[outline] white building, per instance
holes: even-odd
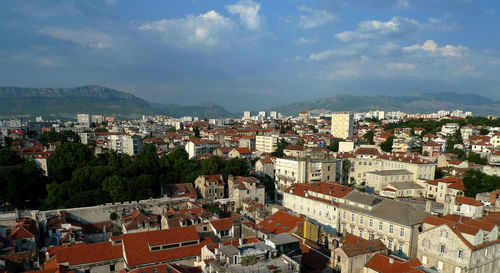
[[[188,154],[190,159],[195,158],[200,155],[205,154],[213,154],[213,151],[217,149],[219,146],[219,142],[214,140],[207,140],[201,139],[203,140],[191,140],[186,144],[185,149]]]
[[[77,114],[77,123],[83,124],[87,126],[91,125],[90,124],[90,116],[87,114]]]
[[[332,114],[331,131],[332,136],[339,138],[346,139],[352,136],[353,135],[354,121],[354,114],[351,112],[338,112],[340,113],[336,113]]]
[[[117,151],[119,153],[123,153],[127,154],[131,156],[136,155],[142,150],[143,145],[143,141],[142,137],[138,136],[133,136],[121,134],[113,134],[109,136],[109,145],[110,149]]]
[[[251,112],[249,111],[244,111],[243,114],[243,119],[251,119]]]

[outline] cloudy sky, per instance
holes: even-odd
[[[231,111],[256,110],[275,105],[345,93],[402,95],[406,93],[446,91],[487,95],[500,101],[500,0],[313,0],[309,1],[285,0],[252,1],[164,0],[131,1],[125,0],[31,0],[1,0],[0,8],[0,85],[31,87],[73,87],[88,84],[99,84],[128,92],[150,101],[168,103],[191,104],[210,102],[222,105]]]

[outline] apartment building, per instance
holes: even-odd
[[[278,136],[272,135],[273,136],[265,135],[259,135],[255,137],[255,148],[258,152],[263,153],[271,153],[275,151],[277,147],[278,141]]]
[[[201,198],[212,200],[221,199],[225,197],[225,191],[224,189],[225,183],[221,174],[216,174],[214,175],[202,175],[198,177],[195,181],[195,188],[199,196],[203,197]]]
[[[338,160],[327,160],[304,158],[277,158],[275,166],[275,180],[279,188],[282,189],[289,187],[295,183],[302,183],[323,181],[324,182],[335,182],[337,175],[338,169],[341,165]]]
[[[109,144],[110,149],[117,151],[119,153],[124,153],[130,155],[130,156],[139,154],[144,144],[143,142],[143,138],[139,136],[134,136],[122,134],[110,134],[109,137],[109,141],[108,146]]]
[[[185,149],[188,154],[190,159],[198,157],[199,155],[206,154],[213,154],[214,150],[216,150],[219,146],[219,142],[217,141],[211,140],[207,140],[201,139],[203,140],[191,140],[186,144]]]
[[[343,201],[344,197],[355,189],[335,183],[319,182],[314,184],[294,184],[283,192],[283,206],[295,212],[306,216],[317,221],[331,232],[338,232],[339,228],[339,214],[338,203]]]
[[[354,120],[354,114],[351,112],[340,112],[332,114],[331,127],[331,132],[332,136],[337,138],[346,139],[349,137],[353,136]]]
[[[500,222],[500,215],[497,213],[492,213],[479,219],[472,219],[455,215],[447,215],[442,217],[430,216],[424,220],[423,229],[422,233],[418,236],[418,252],[417,256],[425,267],[434,267],[440,272],[444,273],[485,272],[500,272],[500,243],[498,222]]]
[[[371,195],[366,195],[356,191],[352,191],[343,198],[345,202],[338,204],[339,212],[340,230],[342,234],[350,233],[368,240],[377,239],[381,240],[386,246],[390,250],[396,255],[407,258],[415,258],[417,253],[417,242],[419,230],[425,218],[428,214],[426,212],[419,210],[408,204]]]

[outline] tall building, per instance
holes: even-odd
[[[354,119],[354,114],[351,112],[340,112],[332,114],[331,132],[332,136],[339,138],[345,139],[352,136],[353,135]]]
[[[266,111],[259,111],[258,116],[264,118],[266,117]]]
[[[278,114],[277,111],[270,111],[270,118],[273,119],[277,119],[278,118]]]
[[[256,150],[262,153],[271,153],[275,151],[277,147],[278,141],[278,137],[276,136],[269,136],[259,135],[257,136],[256,137]]]
[[[250,119],[251,117],[251,112],[249,111],[244,111],[243,114],[243,119]]]
[[[83,124],[86,125],[90,125],[90,116],[87,114],[77,114],[77,123]]]

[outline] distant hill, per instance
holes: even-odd
[[[11,87],[0,87],[0,118],[7,118],[14,115],[18,116],[31,117],[41,115],[48,118],[75,118],[77,113],[101,114],[114,115],[120,117],[136,117],[146,114],[163,114],[176,117],[189,115],[203,118],[210,117],[227,117],[233,115],[220,106],[212,104],[188,105],[160,104],[153,104],[128,93],[105,87],[94,85],[87,85],[82,87],[70,88],[33,88]]]
[[[272,110],[277,111],[285,115],[298,115],[299,110],[308,110],[314,112],[355,111],[364,112],[377,109],[388,111],[401,111],[411,113],[430,113],[442,110],[453,110],[458,109],[466,111],[472,111],[473,115],[496,115],[500,114],[500,102],[491,100],[485,97],[473,94],[462,94],[444,92],[440,93],[422,93],[408,94],[400,97],[380,95],[373,96],[361,95],[349,95],[345,94],[294,103],[273,107]]]

